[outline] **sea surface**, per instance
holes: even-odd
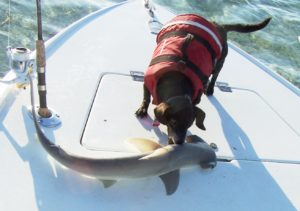
[[[229,33],[229,40],[247,52],[255,57],[271,69],[281,75],[300,88],[300,0],[155,0],[156,2],[169,8],[177,14],[182,13],[197,13],[207,18],[207,19],[221,23],[254,23],[262,20],[268,17],[272,17],[272,20],[268,27],[258,32],[249,34]],[[6,48],[8,45],[14,47],[22,46],[27,48],[34,49],[36,37],[36,8],[34,0],[0,0],[0,77],[8,70],[7,63]],[[113,0],[109,1],[99,0],[42,0],[44,31],[44,40],[48,39],[73,22],[96,10],[121,2],[121,0]]]

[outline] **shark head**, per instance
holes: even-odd
[[[157,172],[157,176],[159,176],[163,182],[165,186],[167,195],[170,195],[175,192],[179,184],[179,176],[180,178],[179,170],[180,168],[193,165],[199,165],[203,168],[214,168],[216,165],[216,155],[214,151],[207,143],[203,141],[198,136],[194,136],[189,138],[186,143],[179,145],[175,144],[164,146],[150,140],[141,138],[129,139],[128,138],[127,142],[135,147],[139,152],[148,153],[143,157],[139,159],[142,160],[147,161],[148,168],[153,168],[153,165],[160,166],[160,171]]]
[[[199,165],[203,168],[213,168],[215,167],[217,163],[217,159],[216,154],[213,148],[201,138],[199,136],[195,135],[191,135],[186,137],[186,142],[193,145],[194,150],[189,150],[195,152],[194,158],[195,157],[197,157],[199,160]]]
[[[157,160],[161,159],[166,160],[166,156],[170,165],[175,166],[173,167],[179,166],[183,166],[199,164],[202,168],[212,168],[216,166],[216,156],[215,152],[211,146],[198,136],[194,135],[189,135],[191,136],[187,136],[186,143],[179,145],[175,144],[163,146],[151,140],[142,138],[138,138],[128,139],[127,142],[132,145],[140,152],[146,153],[148,154],[140,159],[148,160],[152,159]]]

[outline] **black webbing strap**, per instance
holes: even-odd
[[[158,56],[153,59],[152,60],[149,66],[151,66],[157,64],[161,62],[167,62],[182,63],[184,64],[190,69],[199,77],[203,84],[203,85],[207,85],[206,84],[208,80],[208,77],[202,73],[204,72],[200,70],[195,64],[188,60],[184,60],[184,59],[178,56],[172,55],[160,55],[162,56]]]
[[[160,39],[156,42],[158,43],[167,38],[175,36],[184,37],[185,37],[190,34],[194,37],[194,41],[195,40],[204,46],[210,54],[212,58],[212,61],[214,61],[216,57],[216,53],[215,52],[208,41],[201,37],[194,34],[188,33],[190,32],[182,31],[173,31],[169,32],[160,37]]]
[[[203,71],[192,62],[188,60],[186,63],[186,65],[189,69],[193,70],[194,73],[199,77],[202,82],[202,83],[204,87],[207,83],[209,78],[205,75],[204,76]]]
[[[181,62],[185,64],[185,60],[184,62],[183,59],[181,57],[173,55],[160,55],[162,56],[158,56],[151,60],[150,65],[148,66],[150,66],[163,62],[172,62],[177,63]]]

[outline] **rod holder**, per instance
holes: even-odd
[[[42,127],[52,128],[57,127],[61,125],[61,121],[60,117],[53,109],[49,108],[47,110],[49,111],[50,115],[51,116],[44,118],[46,117],[41,116],[38,112],[40,109],[40,107],[39,106],[35,106],[35,112],[37,115],[37,119],[40,125],[44,126]],[[29,115],[33,120],[32,107],[28,107],[28,113]]]

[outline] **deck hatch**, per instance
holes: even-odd
[[[163,126],[157,127],[152,126],[153,120],[153,107],[151,104],[148,111],[150,118],[140,119],[135,116],[135,112],[142,102],[143,90],[143,84],[141,81],[142,76],[139,74],[134,77],[130,74],[113,74],[109,73],[104,75],[101,79],[98,90],[96,94],[81,142],[83,146],[89,149],[98,150],[118,151],[125,152],[130,151],[124,142],[127,138],[134,137],[139,137],[148,138],[154,140],[160,140],[164,144],[168,141]]]

